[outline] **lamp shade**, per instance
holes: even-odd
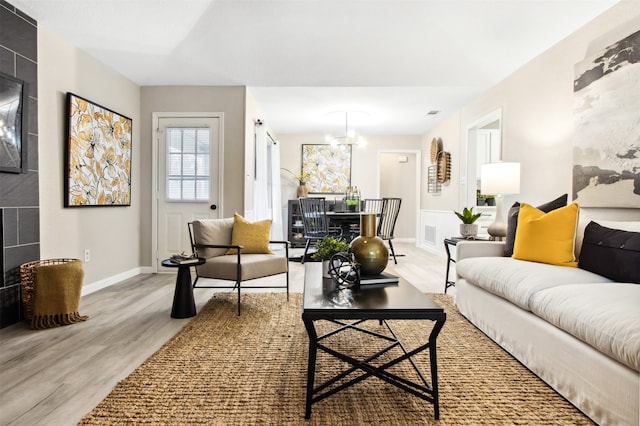
[[[499,162],[495,163],[481,164],[481,190],[482,194],[493,195],[499,195],[518,194],[520,191],[520,163],[512,162]]]

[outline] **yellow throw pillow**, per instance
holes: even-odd
[[[578,221],[579,207],[575,202],[564,207],[546,213],[528,204],[521,204],[516,233],[513,258],[563,266],[578,267],[574,254],[576,230]]]
[[[234,222],[232,232],[232,245],[242,245],[241,253],[246,254],[272,254],[273,252],[269,249],[270,231],[272,221],[269,219],[251,223],[237,213],[234,213]],[[236,249],[229,249],[226,254],[236,254]]]

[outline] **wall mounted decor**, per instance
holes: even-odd
[[[451,156],[449,152],[444,151],[440,151],[438,155],[437,162],[437,181],[440,183],[444,183],[450,180],[451,162]]]
[[[575,65],[574,100],[575,133],[573,151],[573,199],[584,207],[640,208],[640,126],[638,120],[638,86],[640,82],[640,31],[639,30]]]
[[[443,146],[442,139],[440,138],[433,138],[431,142],[430,149],[430,155],[431,163],[435,163],[437,162],[438,154],[443,150]]]
[[[132,123],[131,119],[69,92],[67,98],[67,136],[65,182],[65,194],[64,203],[65,207],[104,206],[129,206],[131,202],[131,169]]]
[[[437,179],[437,171],[438,165],[429,165],[428,168],[428,183],[427,185],[428,193],[436,193],[441,192],[441,185]]]
[[[27,106],[25,84],[23,81],[4,73],[0,73],[0,172],[20,173],[27,171],[27,141],[26,104]]]
[[[351,184],[351,156],[352,148],[350,144],[341,144],[337,146],[329,144],[302,144],[302,172],[310,175],[307,184],[310,189],[310,193],[344,193]]]
[[[450,153],[443,150],[443,142],[441,138],[433,138],[430,147],[430,160],[433,165],[428,167],[428,192],[433,193],[441,191],[441,184],[450,180],[451,161],[451,157]]]

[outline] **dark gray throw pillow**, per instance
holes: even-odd
[[[507,231],[505,239],[505,244],[504,255],[508,257],[512,256],[514,248],[518,217],[520,208],[520,203],[516,201],[509,210],[507,217]],[[563,195],[553,200],[536,207],[540,210],[546,213],[559,208],[563,207],[567,205],[568,194],[563,194]]]
[[[618,282],[630,282],[640,284],[640,233],[604,227],[592,221],[585,228],[583,241],[578,264],[579,268],[598,274]]]

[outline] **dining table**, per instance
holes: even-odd
[[[327,211],[326,214],[329,222],[329,226],[339,228],[342,230],[342,236],[350,241],[359,235],[360,223],[360,217],[364,214],[371,214],[371,213],[360,211]]]

